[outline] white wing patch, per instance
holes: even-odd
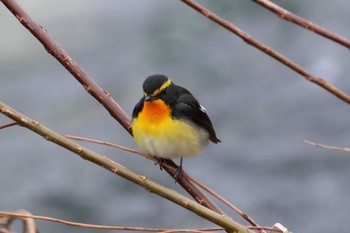
[[[200,110],[205,113],[206,113],[206,108],[204,108],[201,104],[200,106]]]

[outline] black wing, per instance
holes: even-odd
[[[211,121],[205,110],[194,97],[193,95],[189,93],[185,88],[181,91],[184,92],[180,95],[178,100],[173,109],[173,110],[172,114],[174,118],[181,118],[185,117],[190,120],[197,125],[207,130],[209,134],[209,138],[213,143],[217,143],[221,141],[216,137],[216,134]]]

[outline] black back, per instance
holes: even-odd
[[[195,124],[205,129],[209,134],[209,138],[213,143],[217,143],[221,141],[217,137],[211,121],[205,110],[188,90],[180,86],[173,84],[173,88],[179,93],[178,98],[176,102],[173,106],[172,117],[179,119],[183,118],[189,120]]]

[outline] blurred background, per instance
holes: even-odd
[[[211,144],[201,157],[184,160],[184,169],[191,175],[200,180],[247,213],[261,225],[272,225],[278,221],[294,232],[316,233],[338,231],[347,233],[350,216],[350,154],[325,150],[303,144],[302,139],[342,147],[350,147],[349,115],[350,107],[335,97],[244,42],[179,1],[144,0],[110,1],[77,0],[73,1],[38,1],[20,0],[20,4],[100,86],[107,90],[129,115],[142,94],[142,82],[147,76],[157,73],[167,74],[175,83],[188,88],[207,109],[222,143],[217,145]],[[0,211],[13,211],[23,208],[35,214],[88,223],[114,225],[175,228],[210,227],[212,224],[165,200],[149,193],[143,189],[53,144],[24,128],[17,126],[0,130]],[[0,12],[1,39],[0,44],[0,100],[17,110],[58,132],[108,141],[136,149],[132,138],[125,131],[39,43],[1,3]],[[322,77],[349,94],[350,86],[348,79],[350,57],[348,49],[282,20],[251,1],[236,0],[204,1],[200,3],[317,75]],[[276,2],[287,9],[349,39],[349,0],[325,1],[281,1]],[[170,177],[151,162],[139,156],[104,146],[82,143],[87,147],[107,156],[131,169],[179,192],[185,193]],[[43,221],[37,222],[42,232],[70,232],[72,227]],[[0,115],[0,126],[11,121]],[[93,232],[86,229],[74,228],[74,232]],[[235,213],[230,215],[245,224]]]

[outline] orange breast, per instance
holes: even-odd
[[[144,123],[151,123],[156,124],[170,117],[170,108],[161,100],[155,100],[153,101],[145,102],[143,108],[143,109],[139,116],[140,120],[144,121]]]

